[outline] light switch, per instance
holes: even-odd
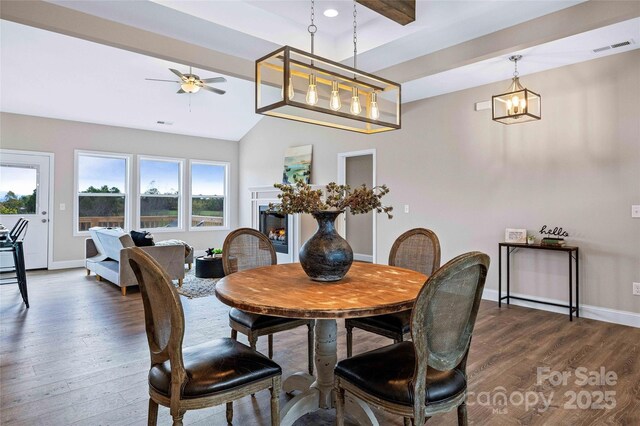
[[[407,204],[405,205],[404,206],[404,213],[409,213],[409,205]]]
[[[59,206],[60,211],[62,211],[66,210],[66,204],[62,203]]]
[[[632,205],[632,218],[640,218],[640,205]]]

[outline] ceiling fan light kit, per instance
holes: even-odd
[[[498,95],[492,96],[492,119],[503,124],[517,124],[541,119],[541,96],[538,94],[524,87],[520,84],[517,68],[517,62],[522,59],[522,55],[514,55],[508,58],[510,61],[514,62],[515,70],[513,75],[512,82],[506,93]]]
[[[317,29],[313,23],[314,15],[312,0],[311,24],[308,29],[311,36],[311,54],[289,46],[284,46],[257,60],[255,64],[255,81],[256,86],[255,111],[260,114],[367,134],[396,130],[401,128],[401,88],[399,84],[356,69],[357,46],[355,1],[354,5],[354,67],[350,67],[313,54],[313,37]]]

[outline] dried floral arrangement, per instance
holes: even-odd
[[[393,207],[382,205],[381,198],[390,191],[386,185],[377,186],[369,189],[364,184],[353,189],[348,185],[338,185],[334,181],[325,186],[325,191],[318,189],[312,189],[310,185],[298,180],[295,185],[275,183],[274,187],[282,190],[278,196],[280,204],[269,203],[269,210],[284,214],[307,213],[330,210],[341,211],[349,210],[354,215],[375,211],[379,213],[385,213],[391,220]]]

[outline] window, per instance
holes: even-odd
[[[221,228],[228,227],[228,203],[226,198],[228,191],[228,163],[209,162],[191,161],[191,183],[190,190],[191,198],[190,211],[191,215],[190,220],[190,229],[210,229],[213,227]]]
[[[38,170],[34,167],[6,164],[0,165],[0,214],[6,215],[13,214],[19,215],[32,214],[36,214]]]
[[[125,155],[76,152],[76,184],[77,198],[75,216],[76,224],[75,229],[76,233],[82,233],[95,226],[110,227],[121,227],[127,230],[129,225],[128,208],[128,191],[129,157]]]
[[[165,228],[182,229],[181,220],[182,216],[181,207],[182,160],[151,158],[141,157],[139,163],[139,192],[140,196],[139,211],[139,227],[145,229],[154,229]]]

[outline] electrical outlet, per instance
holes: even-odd
[[[64,203],[60,203],[59,207],[60,211],[62,211],[66,210],[66,205]]]
[[[640,205],[632,205],[632,218],[640,218]]]
[[[404,206],[404,213],[409,213],[409,205],[407,204],[405,205]]]
[[[633,295],[635,295],[640,296],[640,283],[636,282],[634,282],[633,285]]]

